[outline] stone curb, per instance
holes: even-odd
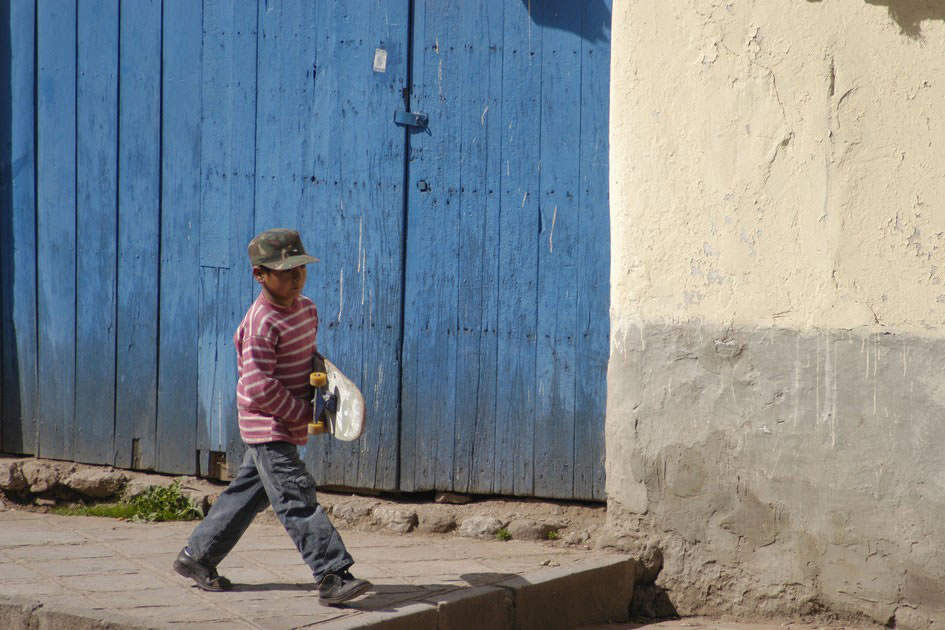
[[[626,621],[637,569],[637,561],[624,556],[586,560],[567,566],[509,578],[495,585],[456,590],[392,611],[371,611],[331,621],[323,627],[337,629],[414,630],[533,629],[571,628],[588,624]],[[87,612],[60,606],[47,606],[38,601],[0,596],[0,627],[11,630],[40,630],[66,628],[73,630],[153,630],[157,627],[114,613],[104,613],[97,617]]]
[[[155,630],[155,626],[116,613],[104,612],[98,617],[84,610],[75,609],[64,606],[50,606],[36,600],[4,596],[0,595],[0,627],[9,630],[50,630],[67,628],[71,630]]]
[[[370,612],[334,622],[331,628],[387,630],[468,630],[487,628],[500,630],[572,628],[590,624],[627,621],[638,563],[630,557],[594,559],[505,580],[496,585],[457,590],[392,612]]]

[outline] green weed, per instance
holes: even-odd
[[[125,519],[138,522],[145,521],[150,522],[192,520],[199,520],[203,518],[202,512],[195,502],[181,493],[179,480],[168,486],[148,488],[145,492],[133,498],[111,503],[101,503],[84,506],[59,507],[52,509],[55,514],[78,516],[98,516]]]
[[[496,538],[501,541],[509,541],[512,537],[510,533],[507,528],[500,528],[496,533]]]
[[[559,534],[557,530],[552,530],[547,532],[546,537],[547,540],[557,540],[560,538]]]

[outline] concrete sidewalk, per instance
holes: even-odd
[[[341,608],[319,606],[312,577],[281,526],[256,522],[218,569],[235,583],[233,592],[205,593],[171,571],[171,563],[189,535],[194,523],[133,523],[100,518],[63,516],[11,510],[0,513],[0,628],[249,628],[277,630],[316,626],[330,628],[565,628],[624,619],[633,589],[635,562],[627,557],[554,547],[539,542],[483,541],[452,537],[397,536],[341,530],[356,562],[354,573],[375,583],[372,591]]]

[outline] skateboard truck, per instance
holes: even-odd
[[[308,435],[328,434],[342,441],[356,440],[365,432],[366,408],[364,399],[356,384],[343,374],[335,365],[316,352],[313,359],[312,371],[309,380],[313,388],[312,399],[312,421],[308,423],[307,430]]]
[[[328,389],[328,379],[323,357],[316,353],[313,366],[314,370],[310,375],[310,384],[315,389],[313,400],[316,421],[308,424],[308,435],[315,435],[329,432],[332,428],[328,427],[332,417],[337,408],[337,396]]]

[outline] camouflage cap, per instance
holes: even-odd
[[[298,231],[281,228],[277,228],[264,231],[252,239],[248,247],[249,258],[253,266],[262,266],[275,270],[284,270],[310,263],[318,262],[318,259],[308,255],[303,246]]]

